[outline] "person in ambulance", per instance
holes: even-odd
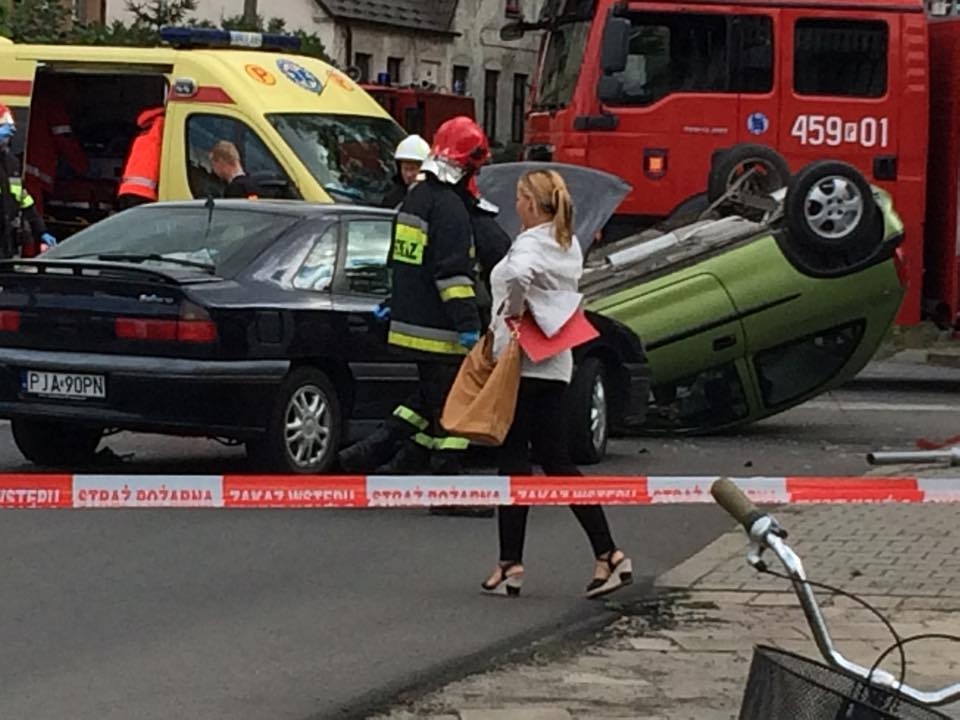
[[[248,175],[244,169],[239,152],[235,144],[226,140],[221,140],[216,143],[210,152],[209,159],[213,173],[226,184],[224,191],[224,198],[255,199],[260,197],[261,191],[255,180]]]
[[[394,156],[397,166],[397,173],[393,186],[383,199],[383,207],[396,209],[401,205],[405,198],[409,189],[417,179],[421,169],[422,164],[430,154],[430,146],[420,135],[412,134],[400,142],[397,147]]]
[[[53,192],[58,169],[61,161],[77,176],[86,176],[89,170],[89,160],[81,144],[74,134],[70,117],[66,108],[71,102],[72,84],[51,78],[46,81],[49,89],[34,100],[30,114],[27,138],[28,145],[27,152],[28,161],[24,168],[24,186],[34,200],[38,216],[44,217],[45,201]]]
[[[12,113],[6,105],[0,103],[0,256],[7,258],[15,257],[17,250],[17,240],[24,228],[22,223],[27,223],[32,233],[31,243],[25,242],[20,254],[24,257],[36,256],[36,241],[40,243],[40,253],[56,244],[56,239],[47,231],[44,223],[37,211],[34,200],[22,183],[19,170],[19,164],[11,149],[12,140],[17,130]]]
[[[156,202],[158,198],[160,167],[165,110],[163,106],[143,109],[137,119],[139,133],[132,143],[124,167],[117,193],[117,206],[120,211],[148,202]]]

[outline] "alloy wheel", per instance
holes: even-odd
[[[307,385],[298,389],[292,396],[288,404],[285,415],[285,446],[289,456],[298,468],[308,468],[319,463],[327,453],[332,431],[332,420],[327,400],[321,389],[313,385]]]

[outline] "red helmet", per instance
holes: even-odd
[[[0,101],[0,124],[14,124],[14,119],[12,113],[8,107]]]
[[[466,171],[473,171],[485,164],[490,157],[489,141],[483,130],[471,118],[464,116],[458,116],[447,121],[440,126],[435,133],[431,154],[436,159],[448,162]]]

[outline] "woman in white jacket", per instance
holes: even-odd
[[[509,341],[511,333],[505,319],[516,318],[535,308],[534,318],[549,316],[552,310],[569,315],[570,298],[577,295],[583,264],[582,251],[572,231],[572,202],[563,178],[555,171],[533,171],[520,179],[517,190],[517,211],[524,228],[505,257],[491,272],[492,307],[500,309],[493,319],[494,355],[498,357]],[[532,475],[531,444],[547,476],[581,476],[580,472],[570,459],[568,444],[563,432],[564,396],[573,374],[572,350],[566,350],[535,364],[524,356],[515,419],[500,451],[499,472],[503,475]],[[632,581],[631,561],[615,545],[602,507],[572,504],[571,508],[587,535],[596,559],[594,575],[585,592],[589,598],[606,594]],[[498,513],[500,561],[482,587],[487,593],[519,595],[524,573],[522,562],[528,506],[501,506]]]

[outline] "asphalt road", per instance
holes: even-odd
[[[514,602],[480,596],[476,587],[495,559],[495,526],[492,520],[428,516],[424,511],[5,511],[0,529],[0,551],[4,559],[0,597],[0,716],[6,720],[94,720],[171,718],[302,720],[340,716],[446,670],[466,668],[490,653],[595,616],[604,606],[578,598],[591,569],[588,547],[567,509],[542,509],[531,513],[524,598]],[[615,441],[610,460],[592,470],[608,474],[859,474],[866,469],[864,453],[880,447],[910,448],[915,438],[948,436],[960,432],[960,408],[941,394],[840,392],[734,435],[692,439]],[[617,541],[633,555],[635,570],[647,581],[687,557],[731,525],[717,509],[707,506],[613,509],[610,515]],[[107,442],[117,453],[135,453],[115,471],[217,473],[242,469],[242,453],[210,443],[119,435]],[[0,471],[30,470],[13,448],[8,429],[0,427]],[[642,593],[643,581],[628,593]]]

